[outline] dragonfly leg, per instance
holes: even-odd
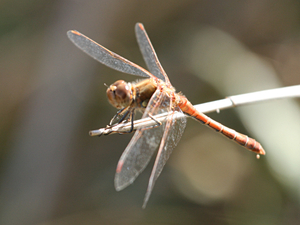
[[[109,123],[109,126],[112,126],[115,120],[119,118],[118,117],[122,115],[123,114],[124,114],[121,118],[116,124],[118,124],[125,120],[125,118],[129,115],[127,114],[131,111],[128,110],[128,107],[121,109],[114,115],[114,116]]]
[[[157,125],[151,126],[153,127],[157,127],[162,125],[162,123],[154,118],[149,112],[148,116],[157,123],[155,124]]]
[[[160,126],[163,124],[161,122],[157,120],[149,113],[148,115],[152,120],[156,122],[156,124],[155,125],[143,128],[140,130],[146,130],[155,128]]]
[[[114,131],[114,133],[123,134],[132,133],[134,130],[134,113],[135,109],[134,108],[132,109],[127,111],[123,117],[122,117],[118,123],[111,125],[107,125],[109,126],[105,127],[109,129],[120,124],[121,123],[125,123],[130,121],[131,123],[131,127],[129,131],[120,132],[116,131]],[[112,134],[110,133],[112,132],[108,133],[106,134]]]
[[[131,133],[134,129],[134,109],[131,113],[130,119],[131,121],[131,129],[126,133]]]

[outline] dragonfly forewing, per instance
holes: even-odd
[[[135,31],[140,50],[144,59],[145,62],[150,72],[155,76],[164,81],[167,81],[168,79],[164,70],[159,61],[155,51],[147,34],[142,24],[138,22],[135,26]]]
[[[109,67],[116,70],[129,74],[145,77],[149,78],[154,76],[146,70],[132,62],[113,52],[107,49],[96,42],[77,31],[71,30],[67,32],[69,38],[77,47],[96,60]]]

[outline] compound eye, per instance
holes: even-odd
[[[121,84],[119,84],[115,90],[115,92],[116,98],[117,98],[121,101],[125,101],[128,97],[128,87],[126,83],[125,84],[123,83]]]
[[[106,92],[107,92],[107,96],[110,103],[115,107],[119,109],[119,108],[123,108],[128,106],[130,104],[131,94],[130,86],[124,81],[122,80],[118,80],[109,87]]]

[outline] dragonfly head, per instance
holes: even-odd
[[[112,106],[113,105],[115,108],[120,109],[121,109],[130,105],[132,98],[132,96],[131,85],[123,80],[118,80],[108,87],[106,92],[107,94],[108,100]]]

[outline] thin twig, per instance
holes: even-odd
[[[238,106],[263,101],[285,98],[300,97],[300,85],[286,87],[273,89],[261,91],[238,95],[228,97],[224,99],[210,102],[196,105],[194,106],[198,111],[203,113],[207,113]],[[126,123],[122,124],[118,124],[114,126],[110,127],[93,130],[89,132],[90,136],[98,136],[104,134],[104,135],[121,132],[128,132],[131,128],[131,123]],[[145,118],[138,120],[134,121],[134,130],[142,128],[154,126],[158,123],[150,118]],[[155,120],[162,122],[167,118],[168,113],[164,113],[154,116]],[[174,118],[179,118],[186,115],[180,113],[176,113]]]

